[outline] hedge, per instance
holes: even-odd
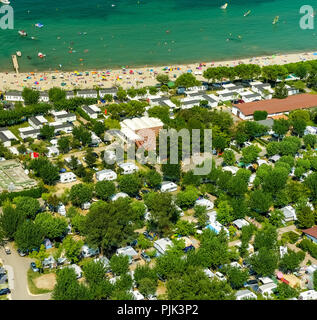
[[[44,187],[37,187],[39,188],[34,188],[17,192],[4,192],[0,194],[0,204],[1,206],[3,202],[8,199],[12,201],[15,197],[24,196],[35,198],[41,198],[42,193],[46,193],[48,190]]]
[[[313,258],[317,259],[317,244],[313,243],[311,240],[307,239],[303,239],[297,246],[303,250],[304,251],[308,252]]]

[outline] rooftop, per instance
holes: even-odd
[[[314,227],[307,229],[301,231],[306,234],[315,238],[317,238],[317,226],[314,226]]]
[[[243,114],[247,116],[249,115],[253,115],[254,111],[261,110],[267,111],[269,114],[287,112],[292,110],[310,108],[317,107],[317,95],[309,94],[300,94],[298,95],[294,95],[289,97],[285,99],[277,99],[265,100],[247,103],[242,104],[234,105],[233,106],[240,110]]]

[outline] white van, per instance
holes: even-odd
[[[301,293],[300,294],[298,298],[300,300],[317,300],[317,291],[313,290],[307,290],[309,291],[305,291]]]
[[[172,192],[177,191],[177,185],[175,183],[166,181],[164,182],[162,182],[161,188],[161,192]]]

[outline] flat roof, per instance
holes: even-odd
[[[97,91],[92,89],[90,90],[82,90],[77,92],[77,94],[97,94]]]
[[[22,92],[16,91],[8,91],[10,92],[6,92],[5,95],[8,96],[22,96]]]
[[[57,119],[58,118],[62,118],[60,119],[71,117],[77,116],[73,113],[66,113],[64,114],[55,115]]]
[[[300,94],[298,95],[294,95],[289,97],[285,99],[277,99],[265,100],[247,103],[242,104],[234,105],[233,106],[241,111],[244,115],[248,116],[249,115],[253,115],[254,111],[258,111],[259,110],[268,112],[268,114],[280,113],[298,109],[304,109],[308,108],[317,107],[317,95],[311,94]]]
[[[153,128],[158,127],[163,127],[163,124],[161,120],[157,118],[149,117],[143,117],[139,118],[127,119],[121,122],[128,128],[131,130],[135,131],[137,130]]]

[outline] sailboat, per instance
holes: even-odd
[[[251,10],[248,10],[245,14],[244,12],[244,17],[248,16],[251,12]]]
[[[276,16],[273,21],[272,24],[275,25],[279,20],[279,16]]]
[[[225,4],[220,7],[220,8],[224,10],[225,9],[227,8],[228,4],[229,3],[225,3]]]

